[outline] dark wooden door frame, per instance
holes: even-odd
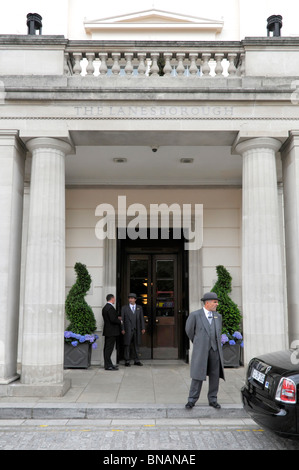
[[[188,313],[189,305],[189,300],[188,263],[188,251],[184,250],[184,237],[180,240],[166,239],[152,240],[117,240],[117,310],[120,312],[122,305],[127,302],[127,294],[124,281],[126,259],[128,253],[141,254],[163,254],[174,253],[178,255],[178,273],[179,277],[178,282],[180,295],[178,307],[177,327],[178,329],[178,359],[188,360],[188,352],[189,344],[185,332],[185,324]]]

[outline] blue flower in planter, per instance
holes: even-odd
[[[234,332],[232,336],[238,340],[241,340],[243,338],[241,333],[237,331],[235,332]]]
[[[64,335],[66,342],[72,344],[72,346],[76,347],[80,343],[89,342],[92,346],[93,350],[97,348],[97,344],[96,341],[99,337],[99,336],[95,334],[89,335],[91,334],[82,335],[74,333],[70,331],[66,331],[65,330]],[[71,341],[74,337],[75,341]]]
[[[240,344],[241,347],[244,347],[243,338],[241,333],[237,331],[232,334],[232,335],[228,333],[229,334],[222,334],[221,337],[221,341],[222,345],[226,344],[227,343],[230,345]]]
[[[242,348],[244,347],[243,337],[241,333],[237,331],[232,335],[232,336],[236,338],[237,341],[238,339],[238,345],[239,343]]]
[[[221,341],[222,345],[229,341],[229,339],[227,335],[226,334],[222,334],[221,337]]]

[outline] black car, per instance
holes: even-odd
[[[263,427],[267,428],[280,435],[288,437],[299,437],[299,349],[288,349],[290,350],[279,351],[259,356],[252,359],[248,366],[245,385],[241,390],[241,393],[244,407],[253,420]]]

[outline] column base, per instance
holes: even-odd
[[[0,385],[6,385],[19,379],[20,377],[20,375],[18,374],[15,375],[6,379],[0,379]]]
[[[68,391],[71,387],[71,379],[65,379],[62,383],[56,384],[47,384],[43,385],[29,384],[29,385],[18,382],[12,383],[14,384],[0,386],[0,396],[19,397],[63,397]],[[4,392],[6,387],[6,393]]]

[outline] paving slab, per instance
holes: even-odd
[[[123,364],[119,364],[119,370],[114,372],[105,371],[102,367],[92,366],[87,370],[65,369],[65,380],[70,381],[71,385],[66,394],[61,397],[37,396],[34,392],[32,397],[23,397],[14,392],[14,396],[0,396],[0,420],[83,420],[98,420],[102,421],[119,419],[158,420],[174,420],[178,419],[189,420],[191,425],[193,419],[244,419],[248,417],[242,406],[240,390],[244,383],[245,371],[243,367],[225,370],[226,380],[220,382],[218,400],[221,405],[221,410],[216,410],[208,405],[207,400],[208,381],[204,382],[201,395],[195,407],[191,410],[185,409],[191,380],[189,365],[182,361],[144,361],[144,367],[126,368]],[[14,390],[18,387],[18,383],[14,383]]]

